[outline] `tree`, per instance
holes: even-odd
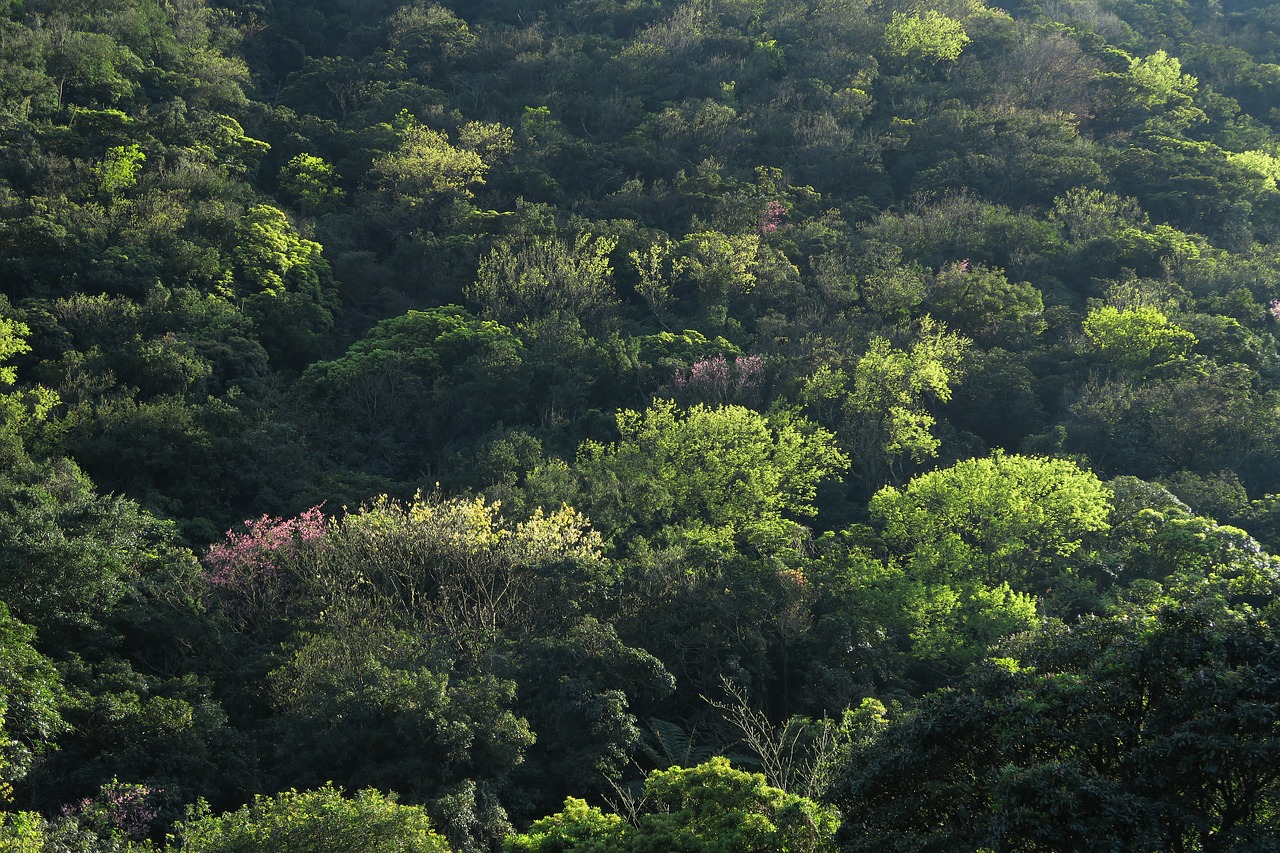
[[[174,530],[123,497],[97,495],[86,475],[68,459],[50,463],[21,462],[0,475],[0,597],[18,618],[38,628],[44,649],[65,649],[81,632],[98,624],[126,594],[134,581],[165,554]]]
[[[33,428],[44,422],[50,412],[59,402],[57,395],[48,389],[38,386],[31,389],[0,392],[0,460],[11,464],[24,457],[23,444]],[[11,357],[30,352],[30,345],[26,342],[31,330],[26,324],[5,316],[0,316],[0,390],[13,385],[17,378],[16,369],[7,363]],[[0,311],[6,311],[10,308],[7,299],[0,295]]]
[[[531,236],[518,241],[503,242],[480,261],[475,284],[468,291],[468,296],[481,304],[487,317],[508,325],[536,323],[562,313],[572,315],[588,326],[598,325],[612,314],[617,304],[610,257],[618,242],[614,237],[593,237],[584,231],[571,242],[555,237]]]
[[[382,205],[382,215],[393,232],[403,234],[428,229],[437,223],[443,206],[451,201],[464,201],[473,197],[473,188],[482,184],[489,167],[478,152],[454,146],[444,133],[425,126],[404,112],[399,118],[399,141],[396,149],[375,159],[367,179]]]
[[[110,197],[133,187],[136,183],[146,157],[141,148],[136,143],[126,146],[117,146],[109,149],[98,169],[99,188],[103,195]]]
[[[7,802],[12,794],[12,784],[23,776],[57,736],[70,728],[61,715],[61,707],[68,699],[53,662],[32,647],[36,632],[11,616],[8,608],[0,600],[0,802]]]
[[[303,153],[295,156],[282,168],[280,180],[282,189],[293,197],[304,213],[312,216],[329,211],[341,203],[346,193],[339,184],[339,176],[333,166],[320,157],[312,154]]]
[[[700,308],[714,324],[723,324],[728,316],[733,299],[751,292],[756,285],[761,257],[761,239],[758,233],[735,234],[731,235],[716,231],[704,231],[687,235],[679,244],[680,256],[676,262],[684,277],[692,281]]]
[[[298,369],[309,361],[322,333],[332,327],[336,293],[330,268],[319,243],[301,237],[282,211],[268,204],[252,205],[238,224],[232,254],[237,282],[243,295],[245,313],[254,319],[264,345],[276,360]]]
[[[846,460],[835,445],[831,434],[803,420],[779,413],[769,418],[739,406],[708,407],[700,404],[683,411],[670,401],[657,401],[646,411],[621,410],[616,417],[621,440],[609,446],[592,440],[581,445],[573,471],[588,514],[606,535],[621,542],[636,535],[682,538],[732,550],[736,541],[767,551],[792,547],[801,527],[795,519],[814,515],[818,483],[835,476]]]
[[[909,461],[918,464],[936,455],[940,442],[932,433],[935,420],[928,407],[934,402],[946,402],[951,397],[951,387],[961,374],[961,358],[970,343],[926,317],[920,323],[918,336],[906,349],[895,348],[886,338],[873,337],[866,353],[857,360],[851,377],[843,367],[822,366],[806,381],[802,393],[805,403],[818,412],[820,421],[835,426],[842,448],[849,453],[853,475],[861,482],[868,496],[886,482],[900,482]]]
[[[1229,603],[1199,583],[1185,596],[1134,602],[1116,616],[1086,618],[1071,626],[1052,623],[1011,641],[957,687],[937,692],[891,726],[880,741],[855,755],[836,800],[846,818],[843,839],[848,850],[915,849],[1159,849],[1166,850],[1265,849],[1278,830],[1280,740],[1274,682],[1280,661],[1270,626],[1271,612]]]
[[[1168,55],[1164,50],[1158,50],[1150,56],[1130,58],[1128,72],[1113,76],[1121,90],[1112,102],[1122,111],[1136,111],[1137,115],[1127,117],[1145,119],[1145,126],[1162,133],[1178,134],[1206,120],[1206,114],[1196,103],[1198,80],[1194,76],[1183,74],[1179,58]]]
[[[907,58],[936,61],[942,60],[955,61],[971,38],[964,32],[962,23],[935,10],[929,10],[922,14],[911,14],[895,12],[884,33],[884,42],[890,55]]]
[[[833,842],[839,819],[833,809],[767,785],[763,776],[734,769],[726,758],[717,757],[695,767],[654,771],[645,779],[645,793],[652,806],[633,827],[573,797],[566,800],[563,812],[535,822],[528,833],[507,838],[505,846],[506,853],[639,853],[659,850],[701,853],[736,851],[743,853],[820,853],[837,850]]]
[[[430,820],[422,808],[398,804],[394,798],[367,788],[348,798],[341,789],[327,786],[312,791],[279,793],[273,797],[258,795],[253,802],[237,811],[218,816],[194,813],[178,827],[177,835],[183,850],[195,853],[308,853],[325,850],[341,850],[353,853],[381,853],[392,850],[408,853],[449,853],[450,847],[445,838],[434,831]]]
[[[301,552],[294,568],[297,595],[314,618],[331,627],[354,631],[362,622],[383,625],[390,629],[426,632],[464,659],[477,659],[505,636],[533,633],[543,620],[554,623],[601,593],[613,569],[601,554],[602,540],[583,515],[567,506],[548,512],[538,508],[524,521],[505,520],[497,503],[418,494],[408,505],[383,496],[344,518],[320,546]]]
[[[923,580],[977,579],[992,586],[1008,582],[1025,591],[1065,570],[1067,560],[1083,548],[1086,535],[1108,529],[1109,492],[1097,477],[1067,460],[1006,454],[998,451],[989,457],[970,459],[945,469],[918,475],[901,489],[885,487],[872,498],[869,509],[889,546],[906,557],[909,573]]]
[[[434,466],[449,443],[480,434],[499,421],[518,422],[529,417],[524,370],[527,349],[509,328],[491,320],[480,320],[459,306],[450,305],[423,311],[415,310],[379,322],[339,358],[315,362],[304,373],[299,387],[324,426],[320,445],[332,447],[339,458],[353,458],[363,464]]]
[[[1094,350],[1104,359],[1126,369],[1147,372],[1185,361],[1191,349],[1197,342],[1195,335],[1173,323],[1161,312],[1155,308],[1142,306],[1122,309],[1107,305],[1090,310],[1083,323],[1084,333]]]
[[[1039,290],[1029,282],[1010,282],[1002,271],[966,261],[958,261],[942,268],[928,286],[926,302],[933,314],[952,328],[986,346],[998,346],[1018,350],[1028,347],[1045,328],[1043,298]]]

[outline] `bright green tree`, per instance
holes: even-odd
[[[885,487],[872,498],[869,509],[887,544],[905,556],[912,575],[927,580],[978,579],[993,586],[1008,582],[1025,591],[1027,582],[1047,579],[1084,546],[1085,536],[1108,529],[1109,492],[1095,475],[1066,460],[996,453],[989,457],[969,459],[947,468],[919,475],[902,488]]]
[[[617,304],[610,255],[617,246],[617,239],[581,233],[571,242],[555,237],[532,236],[518,241],[504,241],[480,261],[476,282],[467,294],[482,305],[486,316],[509,325],[534,322],[562,313],[572,315],[587,324],[599,321],[610,314]]]
[[[193,816],[179,826],[176,834],[183,850],[192,853],[317,853],[340,850],[346,853],[447,853],[451,848],[444,837],[435,832],[425,811],[420,807],[398,804],[395,799],[368,788],[349,797],[340,789],[328,786],[305,792],[288,791],[271,797],[260,795],[244,808],[221,815]]]
[[[700,404],[683,411],[670,401],[658,401],[645,411],[621,410],[616,417],[621,440],[610,445],[590,441],[581,446],[575,468],[587,513],[608,536],[657,535],[667,528],[676,538],[728,547],[737,539],[768,550],[790,546],[801,529],[797,519],[815,515],[814,501],[819,482],[836,476],[846,461],[830,433],[801,419],[780,414],[768,417],[739,406],[711,408]]]
[[[399,142],[395,149],[375,159],[368,175],[368,180],[380,205],[379,212],[383,222],[396,234],[407,234],[434,227],[447,204],[473,198],[475,188],[483,184],[489,165],[477,151],[453,145],[446,134],[427,127],[403,111],[397,120]]]
[[[1159,310],[1144,306],[1122,309],[1107,305],[1090,310],[1083,323],[1083,330],[1092,348],[1104,359],[1120,367],[1138,371],[1150,371],[1175,363],[1183,362],[1197,342],[1195,335],[1173,323]]]
[[[839,818],[835,810],[767,785],[763,775],[734,769],[726,758],[717,757],[695,767],[652,772],[645,781],[645,794],[649,809],[632,825],[572,797],[566,800],[564,811],[534,823],[528,833],[507,838],[506,853],[642,853],[661,850],[702,853],[833,853]]]
[[[835,427],[842,448],[849,456],[853,475],[861,482],[868,495],[886,482],[899,482],[910,463],[919,463],[936,456],[940,441],[932,434],[936,421],[930,410],[931,404],[950,400],[952,387],[961,376],[961,359],[970,342],[927,317],[922,320],[915,340],[905,348],[894,347],[886,338],[873,337],[867,351],[857,361],[851,374],[842,367],[822,366],[805,383],[802,393],[805,401],[819,416],[819,421]]]
[[[136,185],[138,175],[147,157],[136,143],[126,146],[117,146],[109,149],[106,156],[97,168],[99,187],[102,193],[107,196],[113,196]]]
[[[889,53],[895,56],[933,61],[957,59],[970,40],[960,21],[933,9],[921,14],[911,14],[895,12],[884,33],[884,40]]]
[[[295,156],[282,168],[280,180],[282,189],[296,200],[301,209],[307,214],[314,215],[328,211],[341,203],[346,194],[339,184],[339,176],[333,166],[320,157],[312,154],[303,153]]]
[[[287,291],[317,292],[327,281],[329,275],[326,262],[321,257],[322,247],[314,241],[303,238],[291,224],[283,211],[266,204],[252,205],[240,221],[232,254],[236,265],[237,278],[246,293],[262,292],[279,297]]]

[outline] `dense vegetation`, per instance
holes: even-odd
[[[1269,850],[1280,828],[1280,610],[1280,200],[1280,5],[1254,0],[890,0],[0,0],[0,798],[2,850],[387,851]]]

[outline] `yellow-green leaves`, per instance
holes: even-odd
[[[844,368],[821,366],[806,383],[802,392],[805,402],[820,415],[823,422],[836,424],[842,447],[850,453],[854,473],[870,490],[898,477],[907,461],[918,463],[935,456],[940,442],[932,433],[935,420],[928,407],[932,403],[950,400],[952,386],[959,380],[961,358],[971,342],[946,331],[945,327],[926,317],[921,321],[916,340],[904,348],[895,347],[885,338],[873,337],[866,353],[856,361],[851,377]]]
[[[606,316],[617,301],[612,282],[613,272],[609,257],[617,244],[617,237],[598,237],[583,232],[570,241],[556,237],[535,236],[501,243],[480,262],[476,282],[467,294],[483,306],[486,316],[508,324],[541,320],[559,314],[567,314],[588,322]]]
[[[103,160],[96,169],[101,192],[110,197],[130,188],[136,183],[138,174],[147,157],[136,143],[128,145],[110,148]]]
[[[482,184],[487,167],[478,154],[455,147],[450,144],[446,135],[415,122],[404,130],[398,148],[375,161],[373,173],[383,187],[392,191],[410,207],[416,207],[442,196],[471,197],[473,186]]]
[[[708,407],[700,404],[684,411],[669,401],[658,401],[644,412],[624,410],[617,414],[620,441],[611,446],[589,441],[580,448],[577,469],[590,496],[589,513],[611,534],[629,532],[651,535],[666,527],[678,527],[709,546],[715,540],[727,546],[740,536],[769,550],[790,545],[798,527],[790,517],[814,515],[817,484],[824,479],[836,476],[846,462],[831,434],[801,419],[779,416],[772,419],[740,406]]]
[[[920,58],[936,61],[957,59],[970,39],[964,31],[962,23],[935,10],[930,10],[922,14],[908,14],[896,11],[884,34],[885,45],[890,54],[906,58]]]
[[[283,211],[267,204],[258,204],[251,207],[242,219],[236,231],[236,244],[232,250],[240,280],[246,285],[245,290],[252,293],[265,292],[277,297],[284,293],[289,282],[310,286],[296,289],[310,289],[318,285],[321,277],[327,277],[327,265],[321,257],[320,243],[301,237],[289,222]]]
[[[997,453],[991,457],[970,459],[947,468],[916,476],[902,489],[887,487],[873,497],[869,507],[873,518],[882,526],[885,541],[906,558],[910,573],[925,580],[978,579],[994,587],[1006,582],[1018,585],[1034,572],[1048,571],[1079,550],[1086,534],[1107,530],[1111,495],[1095,475],[1066,460]]]
[[[281,188],[294,198],[304,212],[312,214],[324,212],[342,201],[346,193],[339,184],[339,176],[332,166],[319,156],[303,153],[295,156],[281,169]]]
[[[1265,151],[1255,149],[1237,153],[1228,152],[1226,156],[1228,161],[1233,165],[1261,179],[1264,190],[1277,191],[1277,183],[1280,179],[1280,160],[1274,155]]]
[[[835,809],[766,784],[764,775],[734,769],[726,758],[715,757],[696,766],[651,772],[645,781],[645,796],[640,803],[653,805],[633,826],[576,798],[566,799],[564,811],[535,822],[528,833],[507,838],[504,849],[509,853],[644,853],[648,851],[682,850],[691,853],[721,853],[745,851],[775,851],[779,853],[827,853],[835,850],[834,836],[840,821]]]
[[[26,324],[4,317],[0,316],[0,363],[4,362],[12,356],[30,351],[30,347],[25,340],[30,331]],[[16,378],[16,373],[13,367],[0,364],[0,383],[5,385],[12,384]]]
[[[263,853],[288,850],[341,850],[347,853],[382,853],[393,850],[408,853],[448,853],[450,848],[445,838],[434,831],[425,810],[419,806],[399,805],[393,796],[386,796],[371,788],[349,796],[330,784],[317,790],[301,792],[289,791],[270,797],[259,795],[248,806],[221,816],[204,816],[179,826],[182,849],[194,853]]]
[[[1194,335],[1173,323],[1158,309],[1147,307],[1135,307],[1121,310],[1112,306],[1103,306],[1090,311],[1083,324],[1084,333],[1092,348],[1104,359],[1121,367],[1137,370],[1147,370],[1185,359],[1198,341]]]

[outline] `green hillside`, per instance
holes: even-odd
[[[431,851],[537,853],[620,851],[1267,851],[1280,829],[1280,398],[1280,4],[1257,0],[789,0],[0,0],[0,851]]]

